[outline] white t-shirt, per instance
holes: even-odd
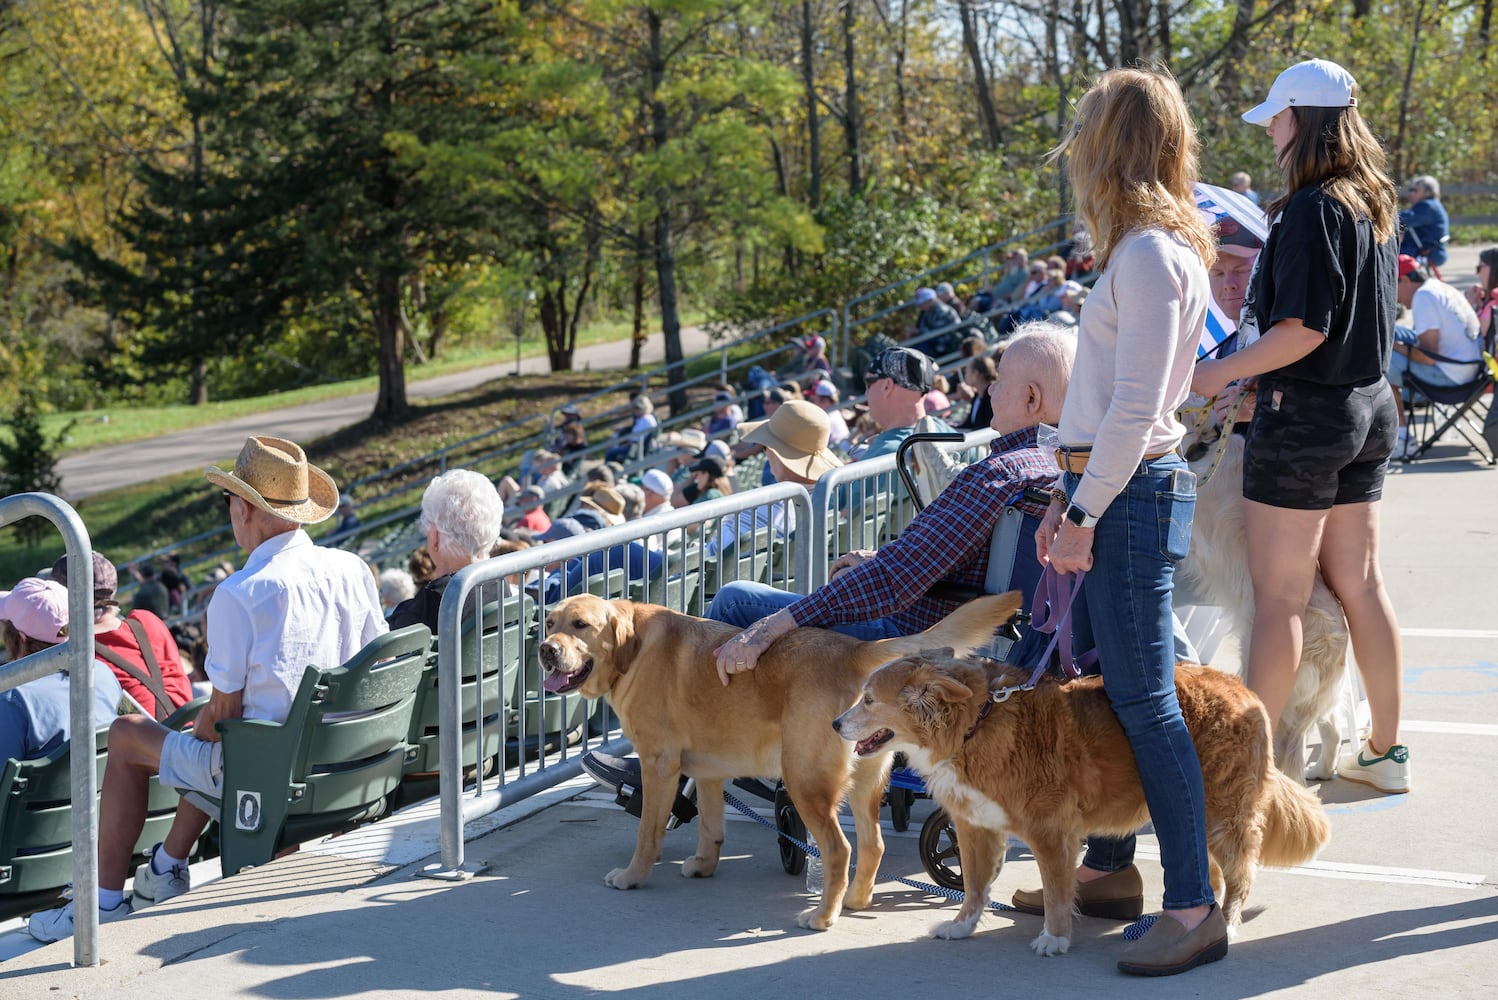
[[[1478,375],[1481,358],[1481,346],[1477,339],[1479,327],[1476,314],[1464,295],[1454,287],[1439,280],[1427,279],[1413,293],[1411,308],[1416,335],[1435,329],[1439,331],[1436,353],[1471,363],[1434,362],[1442,371],[1457,384],[1469,382]]]
[[[293,696],[309,664],[327,670],[341,665],[387,628],[373,577],[365,562],[351,552],[317,546],[301,528],[266,539],[250,554],[243,568],[226,579],[215,591],[207,612],[208,655],[204,667],[214,688],[227,694],[243,690],[243,718],[282,722],[287,717]]]

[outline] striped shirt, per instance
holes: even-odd
[[[888,617],[903,634],[912,634],[929,628],[959,606],[958,602],[934,599],[925,594],[934,583],[949,582],[982,589],[987,574],[991,536],[1004,507],[1017,499],[1029,485],[1048,489],[1058,476],[1053,461],[1038,448],[1036,428],[1031,427],[994,439],[989,456],[967,467],[917,516],[898,538],[883,546],[874,558],[840,573],[822,587],[788,607],[798,625],[827,627]],[[1021,499],[1020,506],[1026,513],[1044,516],[1044,505]]]

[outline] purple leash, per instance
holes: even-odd
[[[1072,606],[1081,588],[1087,572],[1080,570],[1074,574],[1059,574],[1048,562],[1032,599],[1031,629],[1051,635],[1051,639],[1026,686],[1034,687],[1047,670],[1052,653],[1059,648],[1061,667],[1068,678],[1075,678],[1097,661],[1097,651],[1091,650],[1079,660],[1073,656],[1071,631],[1069,627]]]

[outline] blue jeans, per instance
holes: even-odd
[[[744,628],[798,601],[803,595],[785,592],[768,585],[750,581],[734,581],[723,586],[714,597],[706,613],[707,618]],[[866,641],[898,637],[902,634],[888,617],[870,621],[832,626],[832,630]]]
[[[1184,909],[1212,903],[1205,825],[1203,783],[1198,758],[1178,704],[1174,683],[1172,589],[1174,566],[1187,553],[1195,500],[1195,478],[1177,455],[1169,455],[1143,464],[1096,524],[1093,548],[1094,563],[1072,614],[1076,650],[1099,649],[1105,690],[1132,747],[1163,861],[1165,909]],[[1134,836],[1120,838],[1089,837],[1084,865],[1102,871],[1117,871],[1133,861]],[[1081,477],[1067,473],[1064,483],[1069,495],[1075,491]]]

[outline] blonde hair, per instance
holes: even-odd
[[[1355,107],[1330,108],[1294,107],[1288,109],[1295,122],[1295,135],[1285,149],[1279,164],[1285,181],[1285,192],[1266,207],[1270,218],[1281,212],[1294,194],[1307,187],[1319,187],[1356,216],[1365,216],[1370,220],[1376,241],[1385,242],[1393,236],[1396,226],[1396,188],[1384,171],[1386,156],[1381,144],[1368,128]]]
[[[1113,249],[1130,230],[1155,225],[1180,235],[1209,267],[1216,257],[1216,241],[1195,202],[1193,187],[1198,175],[1198,137],[1177,81],[1165,71],[1127,68],[1105,71],[1079,102],[1073,128],[1051,155],[1052,160],[1065,152],[1079,215],[1095,241],[1099,266],[1105,266]]]

